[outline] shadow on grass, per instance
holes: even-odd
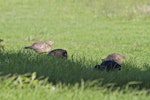
[[[23,74],[36,72],[38,77],[45,76],[43,77],[48,77],[48,81],[53,83],[54,84],[60,83],[60,82],[67,85],[73,85],[77,83],[81,84],[81,80],[84,80],[84,82],[96,81],[98,82],[94,85],[100,86],[105,85],[113,85],[118,86],[123,89],[126,85],[137,88],[142,88],[149,89],[150,87],[150,77],[149,79],[150,73],[150,69],[149,65],[146,64],[142,66],[144,70],[142,70],[135,65],[131,64],[132,63],[127,64],[123,64],[122,69],[121,71],[116,71],[108,72],[95,70],[90,66],[93,65],[97,65],[92,61],[87,61],[92,64],[86,64],[85,60],[80,58],[76,59],[71,58],[67,60],[61,59],[56,59],[49,57],[45,54],[38,54],[31,52],[25,51],[21,51],[11,52],[13,51],[6,52],[6,51],[0,53],[0,68],[1,76],[4,76],[10,74],[14,74],[23,75]]]

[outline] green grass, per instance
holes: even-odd
[[[84,100],[91,99],[95,100],[100,99],[109,100],[128,100],[126,99],[135,100],[147,100],[150,98],[149,94],[150,84],[150,61],[149,57],[150,53],[149,51],[150,35],[149,36],[150,22],[150,0],[81,0],[22,0],[24,1],[16,0],[0,0],[0,38],[4,40],[4,41],[0,43],[0,96],[1,100],[7,100],[9,99],[14,100],[27,99],[31,100],[52,99],[56,100],[60,99],[69,100],[71,99],[76,100]],[[55,59],[47,56],[47,54],[38,54],[29,50],[24,50],[23,47],[30,45],[34,42],[43,40],[42,41],[54,40],[56,42],[51,49],[62,48],[68,51],[69,56],[67,60]],[[117,52],[126,55],[126,59],[122,65],[122,70],[117,72],[116,71],[110,72],[101,72],[93,69],[94,65],[101,63],[101,59],[113,52]]]

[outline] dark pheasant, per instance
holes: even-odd
[[[1,44],[1,42],[4,40],[0,39],[0,52],[1,51],[5,50],[4,49],[4,45]]]
[[[125,56],[117,53],[111,53],[113,54],[109,54],[105,59],[102,59],[102,63],[99,65],[97,65],[94,67],[95,69],[104,70],[110,71],[116,69],[121,70],[121,64],[125,58]]]
[[[37,52],[40,53],[49,52],[51,49],[52,44],[55,42],[51,41],[46,42],[48,43],[44,42],[41,42],[43,41],[34,43],[30,46],[25,47],[25,49],[32,49]]]
[[[55,49],[51,51],[48,53],[48,56],[58,57],[63,58],[67,58],[68,56],[67,51],[63,49]]]
[[[0,39],[0,43],[1,42],[4,40]]]
[[[116,62],[111,60],[106,60],[108,61],[104,61],[99,65],[97,65],[93,68],[98,69],[102,71],[104,70],[111,71],[115,69],[120,70],[121,70],[121,65]]]

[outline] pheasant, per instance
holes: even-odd
[[[118,63],[119,64],[121,64],[125,58],[125,56],[117,53],[111,53],[113,54],[109,54],[106,58],[102,59],[102,63],[103,61],[112,60]]]
[[[67,58],[68,54],[67,56],[67,51],[63,49],[55,49],[51,51],[48,53],[48,56],[52,56],[56,57]]]
[[[26,49],[33,49],[35,52],[40,53],[49,52],[51,49],[51,47],[54,42],[55,41],[48,41],[47,43],[45,42],[40,41],[40,42],[33,43],[31,46],[23,47]]]
[[[102,59],[102,63],[98,65],[97,65],[93,68],[97,69],[102,70],[107,70],[108,71],[116,69],[121,70],[121,64],[125,58],[125,56],[117,53],[111,53],[113,54],[109,54],[105,59]]]
[[[1,42],[4,40],[0,39],[0,52],[1,51],[5,50],[4,49],[4,45],[1,44]]]
[[[121,65],[116,62],[112,60],[105,60],[107,61],[103,61],[100,65],[97,65],[93,68],[98,69],[102,71],[104,70],[111,71],[115,69],[121,70]]]
[[[0,43],[1,42],[4,40],[0,39]]]

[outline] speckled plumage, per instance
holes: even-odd
[[[125,57],[124,55],[116,53],[111,53],[113,54],[109,54],[106,58],[102,59],[102,61],[112,60],[118,63],[119,64],[120,64],[124,61]]]
[[[25,49],[32,49],[37,52],[40,53],[49,52],[51,49],[51,47],[54,42],[52,41],[46,42],[48,43],[44,42],[41,41],[39,42],[34,43],[30,46],[25,47]]]

